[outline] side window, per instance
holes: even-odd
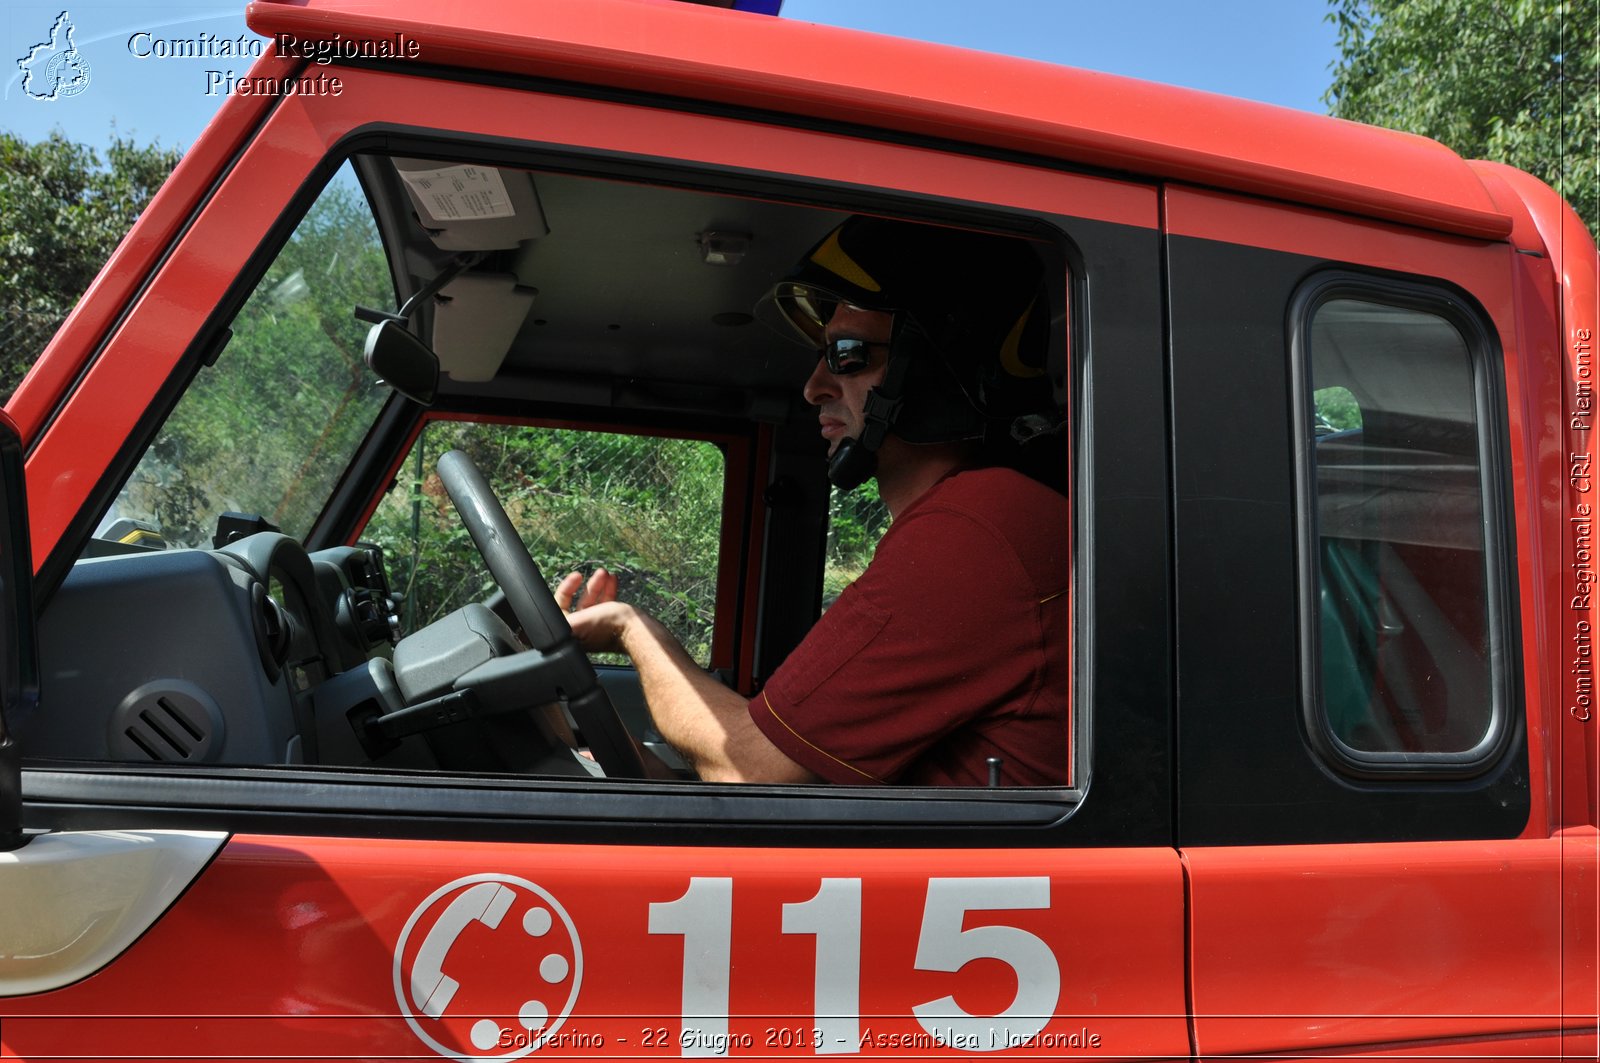
[[[929,332],[909,348],[925,368],[896,427],[986,466],[956,501],[987,519],[1004,510],[1007,539],[1033,565],[1020,609],[914,577],[918,559],[977,555],[939,542],[889,571],[916,620],[870,647],[899,667],[910,645],[918,666],[881,668],[863,654],[878,628],[856,641],[823,632],[793,671],[827,679],[841,674],[828,652],[863,661],[809,718],[848,736],[854,699],[892,713],[933,703],[920,687],[940,686],[952,712],[925,712],[902,763],[895,738],[850,757],[883,759],[882,779],[915,785],[1069,787],[1087,765],[1086,725],[1071,713],[1071,510],[1044,473],[1066,470],[1067,279],[1062,239],[1037,218],[998,219],[1035,235],[858,214],[887,229],[855,253],[885,247],[883,268],[935,262],[953,243],[985,252],[950,255],[993,281],[993,293],[967,282],[959,319],[933,283],[909,283],[880,309],[850,308],[871,320],[826,353],[801,323],[831,322],[840,307],[772,330],[757,312],[850,215],[812,204],[565,169],[356,153],[290,228],[287,218],[222,298],[204,336],[229,334],[229,343],[189,352],[175,405],[107,510],[102,528],[51,602],[52,702],[69,707],[28,734],[32,755],[256,765],[305,763],[589,777],[591,752],[664,742],[627,657],[599,654],[608,717],[563,715],[591,692],[504,679],[540,661],[511,662],[517,642],[475,608],[499,590],[436,473],[441,456],[460,449],[483,474],[548,583],[603,565],[618,577],[618,598],[662,622],[699,666],[767,706],[784,690],[773,679],[826,607],[869,569],[890,521],[874,480],[831,498],[823,489],[830,434],[849,423],[806,399],[807,377],[839,356],[833,377],[870,367],[886,375],[897,313]],[[389,314],[438,359],[438,406],[426,410],[391,392],[365,357],[372,318]],[[1011,698],[1039,738],[996,744],[978,714]],[[865,376],[836,395],[840,412],[865,421]],[[977,676],[983,659],[1012,670],[965,690],[930,675]],[[163,747],[145,740],[146,710],[176,739]],[[690,766],[662,754],[649,768],[691,778]],[[991,624],[950,602],[977,598],[993,609]],[[950,607],[967,631],[920,621]],[[219,522],[245,541],[211,549]],[[825,751],[775,712],[774,725]],[[834,608],[828,621],[849,633],[851,617]],[[283,534],[243,534],[264,522]]]
[[[1313,740],[1344,770],[1462,770],[1482,763],[1492,754],[1505,727],[1500,617],[1493,482],[1486,357],[1468,318],[1441,298],[1396,298],[1337,287],[1308,303],[1301,327],[1297,369],[1301,376],[1302,638],[1307,663],[1307,724]]]
[[[219,514],[229,510],[259,514],[297,539],[305,535],[390,393],[362,361],[367,325],[352,314],[354,305],[393,306],[394,285],[371,210],[347,163],[323,191],[231,323],[231,336],[213,364],[202,369],[130,476],[96,535],[117,543],[155,540],[169,545],[209,547]]]
[[[887,530],[890,520],[888,509],[880,498],[876,481],[872,480],[853,491],[832,490],[830,497],[829,525],[821,607],[824,612],[864,570],[871,560],[879,540]]]
[[[620,596],[647,609],[671,629],[700,664],[710,664],[726,463],[717,444],[701,440],[534,426],[430,420],[402,466],[396,482],[378,506],[363,534],[383,546],[394,588],[400,594],[403,628],[412,632],[495,590],[485,565],[463,529],[434,469],[439,456],[454,448],[466,452],[482,471],[550,583],[572,570],[588,572],[602,563],[618,577]]]

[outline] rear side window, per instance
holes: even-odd
[[[413,632],[496,589],[446,495],[435,469],[439,457],[451,448],[465,451],[484,474],[550,584],[569,571],[589,572],[602,563],[618,577],[622,599],[642,605],[671,629],[698,662],[709,664],[713,634],[726,462],[720,447],[710,441],[546,426],[437,420],[428,423],[405,461],[392,489],[380,502],[363,535],[382,546],[400,599],[404,630]],[[602,664],[619,659],[601,654]]]
[[[833,488],[830,497],[827,549],[823,581],[822,607],[824,611],[834,603],[842,592],[862,574],[871,560],[879,541],[888,529],[890,517],[887,507],[880,498],[877,482],[874,478],[851,492]]]
[[[1474,770],[1491,761],[1507,731],[1505,664],[1497,496],[1486,338],[1466,309],[1442,293],[1368,285],[1323,283],[1319,293],[1302,300],[1296,347],[1299,392],[1302,622],[1306,716],[1310,738],[1339,768],[1357,773],[1403,770],[1450,774]]]

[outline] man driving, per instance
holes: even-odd
[[[1033,248],[1022,240],[857,215],[829,233],[764,303],[818,358],[802,394],[817,411],[833,484],[848,491],[873,476],[893,520],[866,571],[838,598],[756,695],[748,700],[704,672],[657,619],[616,599],[616,579],[602,569],[585,582],[573,573],[556,590],[564,608],[583,590],[582,606],[568,618],[584,650],[624,652],[632,659],[656,727],[705,780],[789,783],[952,785],[1063,785],[1068,779],[1070,574],[1068,502],[1053,489],[993,460],[994,441],[1014,438],[1016,425],[1038,426],[1045,403],[1043,270]]]

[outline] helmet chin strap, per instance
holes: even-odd
[[[907,348],[914,345],[913,338],[916,334],[905,314],[897,314],[891,337],[889,357],[883,380],[866,394],[863,411],[864,426],[859,438],[849,437],[842,438],[829,461],[827,474],[831,483],[842,490],[852,490],[873,476],[877,468],[877,452],[898,416],[903,402],[902,392],[911,357]]]
[[[848,491],[860,486],[876,472],[877,456],[875,450],[867,448],[862,441],[848,437],[842,440],[829,460],[827,474],[831,483],[839,489]]]

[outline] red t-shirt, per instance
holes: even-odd
[[[989,756],[1002,757],[1001,785],[1065,785],[1069,774],[1069,506],[1061,495],[1011,469],[990,468],[959,472],[935,485],[893,521],[865,572],[836,601],[748,706],[754,723],[788,757],[830,782],[986,786]]]

